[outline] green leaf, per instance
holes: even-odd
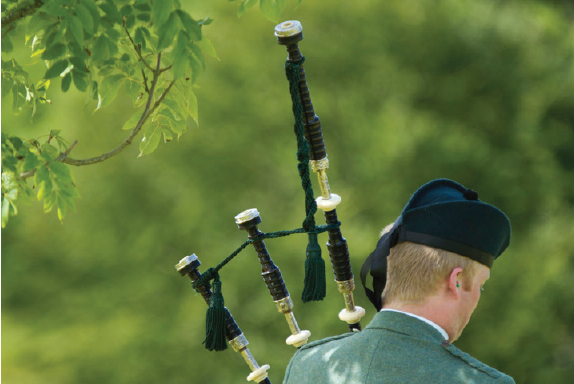
[[[152,10],[152,19],[155,26],[157,28],[161,27],[168,19],[173,6],[172,0],[159,0],[154,2]]]
[[[1,215],[2,215],[1,224],[2,228],[5,228],[9,219],[11,205],[9,199],[3,196],[2,198],[2,202]]]
[[[136,19],[135,15],[131,14],[125,18],[125,26],[127,29],[131,29],[135,25]]]
[[[1,88],[1,97],[3,98],[8,95],[14,83],[14,80],[8,74],[2,73]]]
[[[43,37],[42,38],[42,42],[46,48],[56,43],[61,42],[61,39],[63,34],[63,30],[57,27],[51,27],[47,29],[46,30]]]
[[[178,26],[177,17],[174,11],[169,16],[168,21],[161,26],[158,31],[158,44],[157,49],[160,51],[170,46],[178,30],[179,24]]]
[[[42,55],[41,54],[42,59],[47,60],[53,60],[60,57],[65,54],[66,50],[66,46],[62,43],[56,43],[46,48]]]
[[[171,130],[178,135],[178,139],[186,130],[186,124],[185,120],[178,120],[180,121],[174,120],[170,120],[169,123]]]
[[[7,33],[6,35],[1,38],[1,52],[8,53],[9,53],[13,50],[13,46],[10,38]]]
[[[36,155],[32,153],[29,153],[26,157],[24,164],[23,171],[26,172],[31,170],[37,167],[40,163]]]
[[[126,78],[125,90],[127,94],[131,97],[133,102],[135,103],[140,96],[141,94],[142,86],[141,82],[133,78]]]
[[[97,32],[100,21],[100,12],[98,7],[94,1],[92,0],[80,0],[81,5],[85,6],[92,16],[93,26],[93,31],[94,35]]]
[[[122,128],[122,130],[133,130],[141,117],[141,115],[142,111],[136,111],[129,120],[125,122]]]
[[[135,30],[134,39],[134,43],[137,44],[142,44],[142,48],[145,44],[145,40],[144,35],[142,29],[142,27],[140,27]]]
[[[208,25],[212,23],[215,20],[209,17],[207,17],[204,19],[197,22],[201,25]]]
[[[200,47],[196,44],[190,44],[189,46],[194,56],[195,55],[196,56],[200,64],[202,69],[205,69],[205,59],[202,51]]]
[[[188,54],[189,62],[191,66],[192,70],[191,80],[191,84],[195,84],[196,81],[200,74],[201,74],[202,70],[201,64],[196,56],[189,52]]]
[[[70,16],[68,19],[68,24],[67,29],[72,32],[71,33],[78,43],[80,45],[82,45],[84,41],[84,36],[82,23],[79,18],[74,16]]]
[[[61,84],[61,89],[64,93],[68,91],[70,87],[72,81],[72,77],[71,73],[67,73],[62,79]]]
[[[70,59],[69,60],[76,70],[84,70],[85,68],[85,60],[79,57],[73,56],[68,58]]]
[[[22,83],[16,82],[12,88],[13,97],[13,101],[12,110],[15,115],[19,114],[23,105],[24,105],[26,101],[26,97],[27,93],[26,88]]]
[[[202,33],[200,24],[196,21],[186,12],[180,9],[179,9],[174,12],[176,12],[191,40],[202,40]]]
[[[128,16],[132,14],[133,10],[132,6],[128,4],[127,4],[123,6],[122,7],[119,12],[123,16]]]
[[[105,30],[105,34],[109,37],[114,41],[114,43],[118,41],[121,36],[120,32],[117,30],[113,28],[109,28]]]
[[[53,185],[52,181],[48,178],[47,180],[42,183],[41,184],[38,188],[38,190],[37,197],[38,201],[44,199],[52,194],[53,189]],[[45,167],[40,167],[45,169]]]
[[[151,10],[151,8],[149,4],[147,3],[142,3],[140,4],[134,4],[134,8],[135,8],[140,11],[146,12],[150,12]]]
[[[161,138],[162,131],[160,125],[156,123],[152,123],[147,127],[143,138],[139,145],[140,151],[139,157],[148,154],[152,153],[157,148]]]
[[[57,199],[57,211],[58,217],[60,221],[64,221],[63,220],[66,214],[66,205],[64,199],[60,196],[58,196]]]
[[[47,213],[51,211],[56,204],[56,201],[57,197],[56,193],[51,193],[44,198],[44,212]]]
[[[106,38],[105,40],[108,47],[109,54],[111,58],[118,54],[118,46],[116,42],[109,38]]]
[[[93,46],[92,51],[92,58],[99,61],[103,61],[103,60],[108,58],[109,54],[108,45],[106,41],[106,37],[104,35],[100,35],[96,40]]]
[[[53,173],[58,183],[59,184],[63,185],[71,183],[73,182],[71,171],[68,165],[60,162],[54,162],[49,165],[49,169],[51,173]]]
[[[263,15],[268,19],[273,22],[278,23],[280,15],[282,10],[278,4],[278,1],[274,0],[260,0],[260,9]]]
[[[41,145],[42,154],[45,155],[50,155],[47,159],[47,161],[52,161],[50,160],[56,157],[59,155],[57,148],[47,142]]]
[[[149,22],[151,20],[151,16],[150,13],[138,13],[136,16],[137,19],[144,22]]]
[[[173,136],[171,132],[169,130],[165,129],[162,130],[164,139],[164,143],[166,143],[173,140]]]
[[[76,5],[76,14],[82,25],[85,30],[91,35],[94,33],[94,21],[92,15],[88,9],[81,3],[80,3]]]
[[[124,83],[125,77],[123,74],[116,74],[104,78],[99,88],[99,100],[98,105],[96,109],[97,110],[110,104],[116,97],[120,88],[121,88]]]
[[[40,92],[46,92],[49,87],[50,83],[50,80],[42,79],[38,81],[38,82],[36,85],[36,90]]]
[[[34,183],[39,190],[37,198],[40,200],[48,196],[51,192],[52,187],[48,169],[44,166],[40,166],[34,175]],[[44,190],[42,190],[43,185],[49,182],[49,193],[46,193],[48,187],[44,187]]]
[[[188,114],[188,112],[181,107],[181,105],[176,102],[173,98],[178,96],[173,95],[173,93],[169,93],[171,94],[163,100],[162,104],[169,108],[172,112],[175,120],[181,120],[186,118]],[[178,92],[177,93],[181,95],[178,90]]]
[[[100,8],[106,13],[105,19],[113,23],[121,23],[122,18],[116,5],[113,1],[108,0],[104,3],[100,4]]]
[[[207,37],[203,36],[202,40],[201,40],[195,43],[200,46],[205,53],[206,53],[210,56],[217,59],[217,60],[221,60],[218,57],[214,47],[212,43]]]
[[[45,28],[49,23],[45,16],[42,12],[36,12],[30,19],[26,27],[25,38],[26,44],[29,39],[36,35],[39,31]]]
[[[174,48],[171,53],[173,66],[172,69],[174,78],[179,78],[184,76],[185,72],[188,67],[188,56],[186,50],[188,39],[186,35],[181,30],[178,34],[176,44]]]
[[[68,66],[68,60],[64,59],[53,63],[51,67],[47,70],[44,76],[45,79],[48,79],[56,77],[60,75]]]
[[[88,84],[86,77],[86,76],[81,73],[83,72],[74,69],[71,73],[72,75],[73,81],[76,87],[79,91],[84,92],[87,90]],[[66,75],[67,76],[70,74]]]

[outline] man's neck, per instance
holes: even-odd
[[[455,332],[452,326],[451,312],[448,307],[446,307],[442,301],[435,300],[431,297],[421,304],[397,303],[384,304],[383,309],[390,309],[408,313],[424,318],[439,326],[441,328],[448,334],[448,339],[452,342],[455,336]]]

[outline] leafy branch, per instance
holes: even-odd
[[[149,91],[148,100],[139,120],[128,137],[117,147],[113,150],[96,157],[80,160],[70,158],[66,156],[61,159],[61,161],[67,164],[78,166],[94,164],[104,161],[118,154],[133,141],[134,137],[138,134],[149,117],[156,109],[166,97],[176,80],[172,80],[168,87],[164,91],[151,108],[151,105],[158,80],[162,70],[160,69],[161,59],[161,51],[158,56],[156,69],[153,72],[153,77]]]
[[[35,197],[44,201],[44,211],[48,212],[56,207],[61,221],[69,208],[74,209],[74,199],[79,197],[70,166],[82,166],[103,162],[119,154],[139,135],[143,136],[139,146],[141,156],[154,152],[163,138],[166,144],[186,132],[189,118],[198,123],[198,104],[194,89],[197,79],[206,68],[206,55],[219,60],[212,43],[203,33],[203,28],[214,21],[208,17],[198,21],[182,9],[180,0],[133,0],[127,1],[95,0],[9,0],[12,5],[2,2],[2,62],[1,95],[3,99],[11,94],[13,114],[20,114],[29,106],[33,117],[38,106],[52,103],[48,96],[48,90],[59,85],[62,93],[68,92],[73,84],[78,91],[87,95],[87,103],[97,102],[95,112],[110,105],[122,91],[132,99],[136,112],[123,124],[122,129],[130,132],[120,144],[109,152],[88,159],[74,159],[69,155],[78,142],[69,145],[59,130],[52,130],[49,135],[34,139],[24,139],[13,133],[2,132],[2,226],[6,226],[9,216],[15,215],[20,200]],[[258,2],[265,17],[275,21],[286,4],[283,0],[239,0],[238,16]],[[10,55],[14,49],[13,39],[19,39],[20,34],[13,33],[20,29],[24,32],[24,44],[31,47],[31,63],[20,64]],[[35,79],[26,70],[30,65],[41,62],[48,65],[42,79]]]
[[[43,4],[43,0],[34,0],[33,4],[28,4],[18,7],[17,7],[12,10],[5,16],[1,18],[1,22],[2,28],[4,28],[17,21],[27,16],[34,14]]]

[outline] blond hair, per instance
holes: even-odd
[[[448,277],[453,269],[459,267],[463,269],[461,276],[462,288],[468,291],[472,289],[472,282],[477,271],[479,263],[455,253],[411,242],[401,242],[391,249],[387,261],[387,281],[382,296],[384,304],[398,303],[421,304],[428,297],[437,293],[442,285],[447,281]]]

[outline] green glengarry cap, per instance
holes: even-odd
[[[445,179],[436,179],[422,186],[414,193],[389,232],[382,236],[372,254],[368,257],[361,270],[361,278],[368,297],[378,310],[382,305],[381,295],[386,282],[387,257],[392,247],[401,242],[407,241],[430,246],[459,254],[474,260],[491,268],[495,259],[509,246],[511,231],[510,222],[506,215],[499,209],[478,199],[478,194],[451,180]],[[366,275],[369,271],[373,278],[373,292],[365,286]]]

